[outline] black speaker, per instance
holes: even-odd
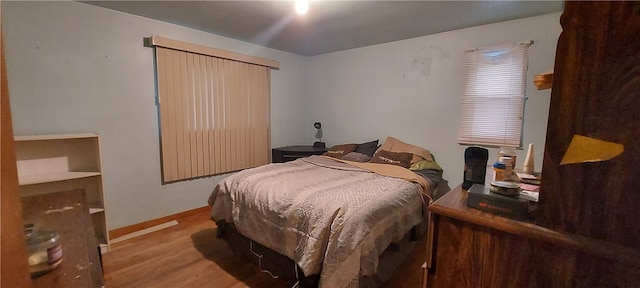
[[[486,173],[488,157],[488,150],[484,148],[478,147],[469,147],[465,149],[465,163],[462,188],[466,189],[470,188],[473,184],[483,184],[484,186]]]

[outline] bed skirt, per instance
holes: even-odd
[[[217,224],[217,237],[225,240],[231,247],[235,254],[239,254],[244,256],[257,265],[264,272],[293,283],[297,282],[299,287],[318,287],[319,274],[313,275],[305,275],[299,267],[291,259],[247,238],[236,230],[233,224],[230,224],[220,220]],[[411,253],[414,249],[418,240],[425,237],[426,225],[419,225],[410,230],[399,242],[390,244],[384,252],[380,255],[378,267],[376,274],[367,276],[360,276],[359,287],[378,287],[391,278],[396,269]]]

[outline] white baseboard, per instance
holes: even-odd
[[[143,235],[163,229],[173,226],[177,225],[179,223],[175,220],[174,220],[154,226],[147,228],[128,234],[122,236],[117,238],[113,239],[110,240],[110,244],[112,244],[116,243],[136,237]]]

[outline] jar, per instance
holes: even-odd
[[[511,147],[500,147],[500,150],[498,154],[498,162],[500,157],[509,157],[511,158],[512,168],[515,168],[517,162],[516,161],[516,152],[515,148]]]
[[[54,231],[43,229],[34,228],[33,224],[25,224],[24,229],[28,253],[28,263],[31,277],[34,278],[44,274],[57,268],[63,260],[63,254],[59,235]]]
[[[498,161],[494,163],[492,167],[494,173],[493,174],[493,181],[504,181],[505,177],[506,169],[506,165],[503,163]]]
[[[510,181],[512,180],[513,168],[514,167],[513,160],[511,157],[499,157],[499,162],[500,162],[504,163],[505,167],[506,171],[505,169],[504,181]]]

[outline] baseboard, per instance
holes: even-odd
[[[115,239],[123,236],[129,234],[152,227],[168,222],[176,220],[180,220],[188,217],[204,213],[208,213],[211,209],[210,205],[194,209],[185,211],[175,214],[143,222],[109,231],[109,239]]]
[[[173,220],[168,222],[148,228],[140,230],[137,231],[117,238],[110,239],[110,244],[114,244],[120,242],[133,238],[154,232],[167,228],[174,226],[179,224],[177,220]]]

